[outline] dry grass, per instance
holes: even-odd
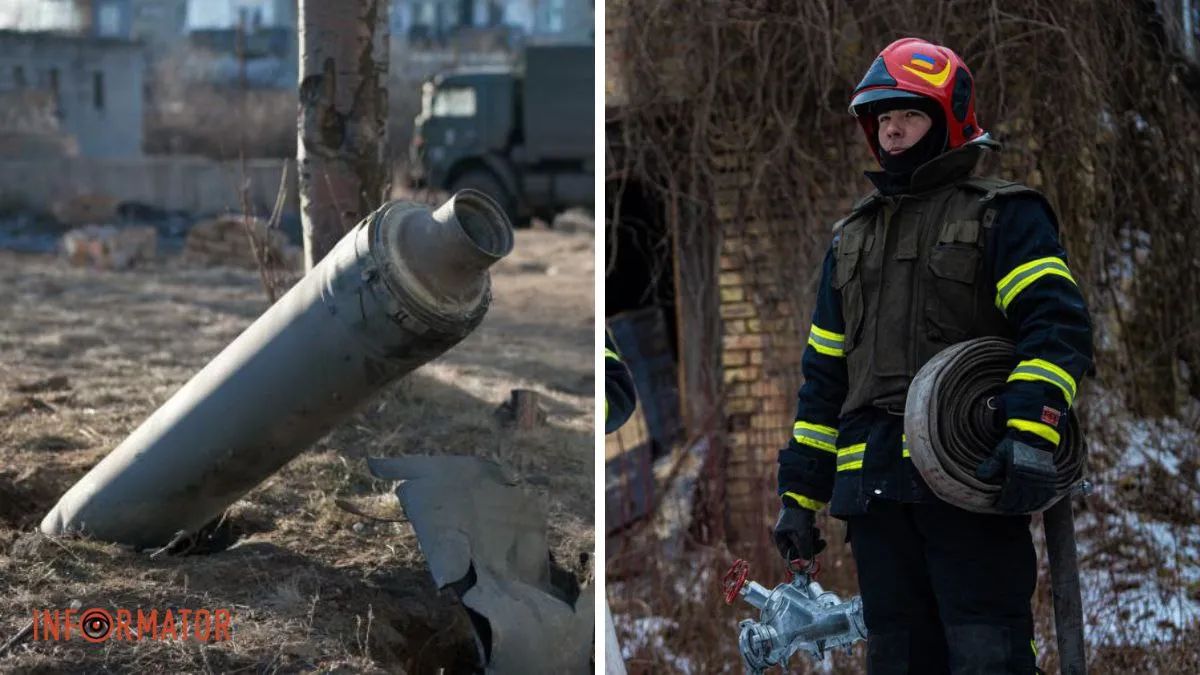
[[[334,499],[344,499],[369,512],[400,516],[390,484],[371,479],[364,458],[421,453],[469,454],[498,460],[548,508],[552,551],[558,561],[590,581],[593,543],[592,237],[541,231],[522,231],[513,255],[494,268],[494,307],[480,329],[448,354],[387,390],[234,506],[231,520],[245,536],[235,547],[216,554],[152,559],[117,546],[86,540],[52,541],[32,531],[56,498],[266,308],[253,271],[181,268],[172,260],[126,274],[75,269],[56,259],[0,253],[0,597],[9,601],[0,611],[0,644],[16,632],[34,607],[63,608],[74,598],[86,607],[230,607],[235,613],[234,640],[206,645],[195,642],[24,643],[0,658],[0,670],[83,671],[215,671],[469,672],[475,651],[466,617],[451,595],[434,589],[410,524],[368,521],[337,508]],[[550,415],[547,427],[519,434],[496,424],[492,411],[516,387],[540,390]]]

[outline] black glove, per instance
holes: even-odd
[[[1051,452],[1037,449],[1007,435],[997,446],[992,455],[978,466],[975,473],[979,479],[1003,487],[994,505],[1003,512],[1011,514],[1022,514],[1034,512],[1046,506],[1055,496],[1057,472]]]
[[[815,512],[801,507],[791,505],[782,507],[773,534],[775,543],[782,557],[788,562],[798,558],[810,561],[826,547],[826,543],[820,536],[820,532],[815,526]]]

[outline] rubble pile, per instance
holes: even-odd
[[[88,225],[68,231],[62,238],[61,243],[62,252],[72,264],[102,269],[121,270],[152,260],[156,256],[158,238],[156,228],[148,226]]]
[[[260,218],[231,214],[195,224],[188,232],[183,251],[184,260],[205,265],[223,265],[254,269],[259,265],[254,250],[267,266],[297,269],[302,266],[302,253],[299,247],[290,244],[282,232],[269,226],[267,222]]]

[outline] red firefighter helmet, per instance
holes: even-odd
[[[854,91],[849,108],[864,130],[873,153],[879,159],[876,137],[878,129],[877,117],[871,113],[872,104],[884,100],[908,97],[925,97],[938,103],[943,111],[947,126],[947,151],[971,142],[988,139],[987,134],[976,121],[973,79],[972,74],[960,57],[948,48],[916,38],[903,38],[887,46],[878,56]]]

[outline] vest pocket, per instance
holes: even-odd
[[[861,279],[860,265],[862,254],[863,234],[859,231],[845,232],[838,253],[832,286],[841,296],[845,331],[844,352],[848,354],[858,345],[864,310],[864,300]]]
[[[932,279],[931,287],[926,299],[927,336],[932,341],[950,344],[970,338],[975,329],[976,294],[975,288],[981,256],[977,246],[952,243],[939,243],[930,253],[928,266]]]

